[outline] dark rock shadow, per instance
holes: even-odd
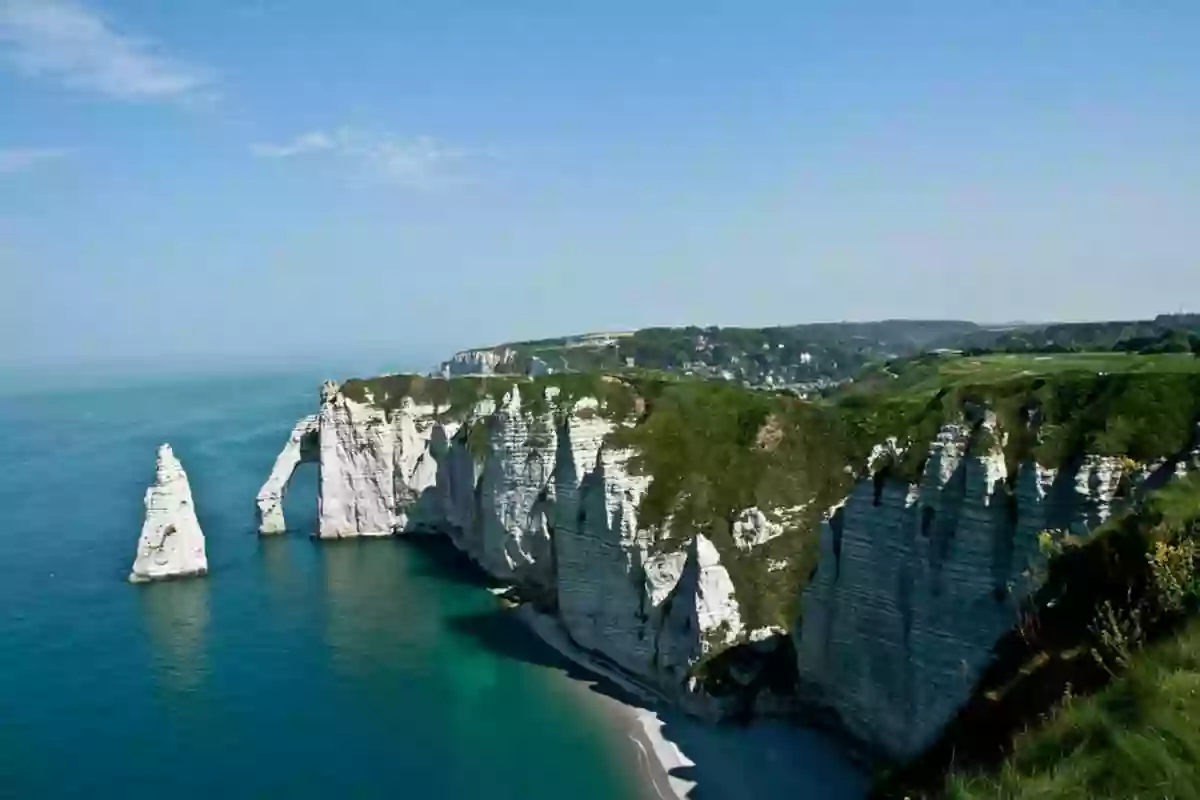
[[[410,533],[398,537],[404,546],[418,553],[418,575],[432,577],[460,585],[479,587],[492,587],[504,585],[491,577],[469,557],[458,549],[446,536],[428,533]]]
[[[849,799],[867,797],[870,785],[868,774],[852,763],[839,743],[817,731],[784,721],[768,720],[749,725],[704,724],[674,709],[658,712],[663,722],[661,736],[674,743],[694,764],[669,770],[669,776],[696,784],[687,795],[688,800],[765,800],[779,797]]]
[[[571,678],[588,684],[592,691],[629,705],[660,710],[661,704],[649,702],[607,678],[583,667],[565,656],[545,641],[511,613],[502,608],[495,611],[456,617],[450,620],[451,630],[502,657],[560,671]]]
[[[815,730],[784,721],[758,722],[749,726],[735,723],[708,724],[650,695],[631,691],[613,680],[579,664],[542,639],[509,609],[497,608],[491,611],[452,617],[448,623],[453,634],[467,638],[498,656],[558,671],[596,693],[632,708],[653,710],[662,722],[661,735],[680,749],[693,764],[664,770],[655,757],[649,767],[657,785],[666,788],[666,775],[696,784],[687,795],[688,800],[755,800],[778,797],[865,798],[869,785],[867,774],[851,762],[845,750],[833,739]],[[497,583],[443,536],[412,535],[399,538],[405,545],[419,550],[429,574],[478,588]],[[600,665],[622,676],[624,671],[597,653],[586,654]],[[630,734],[647,747],[651,746],[640,724],[633,721]],[[640,682],[629,676],[628,681],[636,687]]]
[[[655,758],[651,771],[696,784],[687,795],[688,800],[756,800],[776,797],[865,798],[869,786],[866,774],[852,763],[837,741],[815,730],[782,721],[758,722],[749,726],[732,723],[708,724],[664,702],[648,699],[580,665],[560,653],[509,612],[499,609],[491,612],[462,616],[450,619],[451,630],[502,657],[560,671],[595,692],[631,707],[653,710],[662,722],[661,735],[680,749],[693,764],[663,771]],[[645,741],[640,725],[630,734]]]

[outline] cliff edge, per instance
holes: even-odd
[[[968,700],[1045,576],[1048,537],[1084,540],[1145,493],[1187,471],[1200,402],[1200,375],[1189,365],[1169,370],[1131,356],[1119,375],[1096,370],[1047,371],[1040,359],[1015,362],[1002,373],[986,360],[947,360],[938,381],[867,394],[851,392],[816,402],[719,383],[646,373],[436,378],[397,375],[325,385],[316,425],[320,487],[318,536],[444,535],[493,576],[556,617],[573,641],[696,714],[712,718],[769,714],[812,716],[816,709],[876,755],[905,762],[929,747]]]

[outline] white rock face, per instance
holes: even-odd
[[[689,672],[699,659],[735,644],[752,648],[778,646],[778,629],[749,629],[727,567],[709,537],[639,520],[638,509],[651,481],[631,467],[637,453],[612,445],[610,435],[626,422],[608,419],[594,397],[563,404],[554,388],[535,404],[515,388],[497,402],[485,399],[459,423],[441,422],[436,408],[403,400],[385,412],[373,398],[355,403],[331,384],[324,387],[318,425],[321,537],[432,533],[445,535],[489,573],[551,603],[574,642],[659,687],[695,711],[721,705],[705,695]],[[1016,607],[1034,586],[1028,567],[1043,564],[1037,534],[1049,528],[1085,533],[1110,517],[1124,487],[1146,476],[1125,476],[1123,459],[1090,457],[1068,474],[1026,463],[1009,477],[994,417],[979,408],[982,437],[965,424],[947,424],[933,441],[919,484],[861,479],[820,528],[820,564],[804,596],[804,628],[796,633],[799,671],[816,699],[836,711],[852,734],[896,757],[912,756],[937,735],[975,686],[996,641],[1016,622]],[[778,509],[748,508],[731,519],[733,558],[741,559],[789,529],[806,506]],[[893,439],[874,449],[869,462],[877,469],[894,462],[905,450]],[[758,697],[753,708],[790,709],[791,701],[783,697]],[[766,575],[789,567],[786,553],[763,559]],[[287,473],[294,456],[281,454],[277,472]],[[276,496],[263,488],[268,513]],[[274,475],[267,486],[287,486]]]
[[[632,451],[606,446],[605,439],[619,424],[600,415],[598,400],[585,397],[564,408],[557,403],[557,389],[547,389],[545,411],[535,414],[526,407],[516,386],[497,404],[485,400],[460,424],[440,424],[435,409],[405,401],[388,413],[371,402],[357,403],[327,384],[318,421],[320,464],[320,536],[335,537],[430,532],[443,533],[494,577],[540,591],[556,604],[563,626],[580,646],[601,653],[629,672],[680,691],[685,670],[716,646],[731,643],[744,633],[732,582],[710,540],[640,527],[636,509],[651,480],[628,470]]]
[[[756,507],[744,510],[733,522],[732,529],[735,544],[742,552],[748,552],[782,535],[790,527],[795,524],[796,519],[803,513],[808,506],[802,505],[766,512]]]
[[[436,480],[437,466],[431,442],[445,439],[447,432],[436,420],[433,406],[418,405],[406,398],[392,414],[370,403],[359,403],[327,387],[318,420],[320,479],[318,537],[325,538],[389,535],[406,530],[409,525],[409,512]]]
[[[1043,529],[1058,528],[1085,532],[1110,515],[1123,468],[1119,458],[1087,458],[1077,473],[1066,475],[1027,462],[1020,467],[1009,498],[1005,461],[1000,450],[967,454],[971,438],[965,425],[946,425],[933,443],[920,485],[861,480],[821,527],[818,571],[804,594],[804,616],[799,638],[799,670],[817,700],[835,710],[851,733],[889,755],[903,760],[919,752],[933,740],[968,697],[991,658],[992,646],[1016,624],[1018,605],[1034,587],[1027,568],[1045,564],[1036,539]],[[994,433],[989,419],[983,428]]]
[[[478,376],[494,374],[499,366],[505,365],[513,360],[516,355],[515,351],[507,348],[498,351],[490,349],[464,351],[457,353],[448,360],[441,364],[438,371],[445,377],[458,376]]]
[[[711,541],[702,534],[696,534],[689,545],[683,570],[678,579],[666,618],[659,634],[658,649],[658,667],[664,671],[674,673],[681,682],[691,667],[705,655],[734,643],[742,636],[743,627],[732,581]]]
[[[155,482],[147,489],[144,500],[146,512],[135,559],[129,579],[132,583],[204,574],[208,570],[204,538],[197,520],[189,483],[183,468],[168,444],[163,444],[158,449]]]
[[[550,412],[538,415],[523,410],[520,388],[513,387],[494,411],[480,415],[487,432],[484,446],[472,453],[468,443],[457,442],[452,450],[450,459],[470,463],[475,480],[473,495],[459,494],[459,500],[478,500],[450,510],[445,516],[460,521],[451,532],[452,537],[463,550],[495,577],[551,588],[553,580],[549,514],[553,501],[551,482],[556,448],[555,420]],[[469,469],[465,463],[456,468],[464,476]]]
[[[282,506],[283,499],[289,482],[298,464],[308,461],[316,461],[318,457],[318,436],[319,422],[317,414],[303,418],[297,423],[283,449],[277,457],[269,477],[260,490],[256,498],[259,522],[259,534],[281,534],[286,528]]]

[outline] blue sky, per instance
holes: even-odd
[[[1004,2],[967,0],[625,2],[382,0],[337,3],[313,0],[0,0],[0,363],[20,365],[118,361],[251,361],[387,351],[430,360],[446,349],[521,337],[656,324],[761,324],[905,316],[992,320],[1133,317],[1200,306],[1200,48],[1200,4],[1193,0]]]

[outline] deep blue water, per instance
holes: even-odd
[[[558,671],[488,645],[513,631],[489,631],[496,600],[440,555],[396,540],[316,544],[307,537],[315,521],[315,469],[300,470],[285,507],[293,533],[265,540],[254,535],[253,498],[296,418],[316,408],[317,380],[301,378],[195,380],[127,388],[0,396],[0,797],[320,797],[559,798],[610,800],[632,795],[633,770],[612,729]],[[153,476],[155,447],[168,440],[188,471],[208,549],[210,575],[202,579],[138,586],[125,583],[140,530],[143,492]]]

